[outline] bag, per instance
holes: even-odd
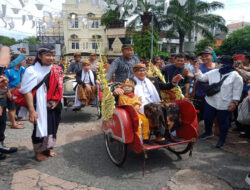
[[[250,123],[250,119],[249,106],[250,102],[248,98],[248,96],[242,101],[243,102],[239,104],[238,109],[238,116],[237,121],[242,124],[249,125]]]
[[[223,79],[222,78],[220,82],[216,83],[214,83],[210,85],[207,87],[206,86],[205,92],[207,96],[212,96],[220,92],[221,88],[221,87],[223,83],[229,75],[225,76]]]
[[[27,107],[27,104],[25,99],[24,94],[23,95],[20,91],[20,88],[15,89],[12,93],[12,101],[14,101],[17,105],[25,107]],[[43,80],[32,89],[32,96],[34,97],[38,88],[47,80],[49,79],[50,75],[51,72],[49,72],[43,79]]]

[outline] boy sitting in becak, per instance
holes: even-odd
[[[88,61],[83,61],[82,64],[82,70],[76,73],[76,79],[77,83],[75,97],[74,111],[78,111],[82,108],[81,107],[89,104],[93,101],[95,100],[96,88],[96,83],[98,83],[97,78],[95,73],[90,70],[90,62]]]
[[[124,93],[124,94],[119,96],[118,104],[121,105],[130,105],[134,107],[138,113],[139,121],[139,125],[137,133],[141,139],[142,140],[146,142],[148,141],[149,137],[150,130],[149,129],[149,122],[147,118],[143,115],[139,113],[139,110],[142,103],[140,98],[139,98],[134,94],[134,90],[136,83],[133,79],[126,79],[122,84],[121,88],[123,89]]]

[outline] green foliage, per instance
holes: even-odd
[[[161,52],[161,51],[157,53],[158,56],[162,56],[164,59],[165,61],[167,59],[170,53],[171,52]]]
[[[224,41],[223,42],[221,47],[219,47],[218,52],[219,50],[220,54],[229,55],[233,55],[235,52],[244,50],[245,51],[250,52],[250,26],[247,26],[242,29],[235,31],[229,35],[227,39]]]
[[[209,39],[213,39],[212,33],[210,31],[211,28],[218,27],[222,31],[227,32],[227,29],[225,25],[225,20],[220,16],[211,13],[212,11],[225,7],[222,3],[213,1],[215,2],[208,3],[203,1],[197,0],[187,0],[184,6],[181,6],[178,0],[171,0],[167,15],[163,20],[163,26],[167,25],[171,26],[168,31],[169,36],[171,32],[174,37],[177,33],[180,41],[180,51],[182,51],[183,47],[184,38],[186,37],[190,40],[192,40],[192,36],[194,32],[199,32],[205,37]]]
[[[156,5],[151,5],[148,1],[142,0],[137,0],[138,4],[133,13],[134,18],[129,22],[128,27],[134,28],[140,26],[147,29],[149,28],[152,16],[151,11],[154,10],[154,16],[153,14],[155,28],[156,28],[160,29],[160,25],[159,22],[161,19],[163,15],[164,5],[164,1],[166,0],[157,0],[157,1]],[[101,21],[102,25],[104,25],[111,24],[120,20],[120,9],[122,6],[125,10],[125,11],[122,17],[122,20],[127,20],[133,16],[129,14],[129,10],[131,10],[133,6],[131,0],[124,0],[123,4],[120,7],[117,3],[116,0],[105,0],[108,5],[117,5],[116,9],[114,10],[115,11],[109,10],[102,16]]]
[[[106,25],[110,24],[121,21],[119,19],[120,14],[117,8],[116,10],[112,11],[113,10],[108,10],[107,12],[102,15],[101,20],[101,25],[107,26]]]
[[[5,36],[0,36],[0,44],[2,44],[6,46],[10,46],[18,43],[14,38],[10,38]]]
[[[32,36],[31,37],[27,37],[23,39],[18,41],[18,43],[27,42],[30,44],[37,44],[38,43],[37,38],[38,37]]]
[[[223,52],[222,52],[220,47],[216,47],[212,48],[214,49],[216,55],[219,56],[223,55]]]
[[[151,52],[151,31],[149,30],[147,30],[143,32],[142,31],[138,31],[134,32],[133,38],[134,46],[134,50],[136,54],[140,57],[150,58]],[[159,38],[159,34],[155,31],[154,32],[154,39],[153,43],[154,47],[154,55],[156,55],[158,51],[158,47],[157,43]]]
[[[20,43],[27,42],[30,44],[37,44],[38,42],[36,37],[35,36],[27,37],[21,40],[16,41],[14,38],[10,38],[5,36],[0,36],[0,44],[2,44],[8,46],[9,46]]]
[[[214,42],[213,40],[209,39],[205,39],[201,40],[197,43],[195,47],[196,49],[196,53],[198,54],[202,52],[207,46],[209,46],[213,48]]]

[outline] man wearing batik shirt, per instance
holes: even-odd
[[[107,74],[108,81],[109,79],[110,81],[114,73],[115,75],[114,83],[115,82],[123,82],[125,79],[134,77],[133,76],[133,69],[134,65],[139,63],[140,62],[138,58],[135,55],[134,57],[134,52],[133,47],[132,47],[128,45],[123,45],[122,49],[122,53],[123,55],[112,62],[112,63]]]
[[[164,144],[169,143],[169,141],[174,142],[178,142],[181,140],[174,138],[170,133],[175,130],[181,126],[180,117],[180,111],[178,105],[174,103],[167,103],[169,104],[162,103],[159,95],[157,90],[155,86],[147,77],[147,67],[143,64],[136,64],[133,69],[134,79],[136,83],[134,92],[136,96],[140,98],[142,103],[140,107],[139,112],[147,118],[149,122],[149,127],[154,130],[157,137],[156,140],[157,143]],[[182,78],[181,76],[174,77],[172,82],[178,83]],[[144,133],[148,130],[142,129],[143,133]],[[172,85],[167,85],[170,87]]]
[[[134,55],[134,50],[132,46],[128,45],[123,45],[122,48],[122,53],[123,55],[112,62],[111,66],[110,66],[107,74],[107,78],[110,82],[111,80],[113,75],[115,74],[114,82],[123,82],[125,79],[134,77],[133,76],[133,69],[134,65],[139,63],[141,61],[135,56]],[[116,88],[114,91],[114,95],[119,95],[123,94],[124,91],[120,88]]]

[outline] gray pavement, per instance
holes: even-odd
[[[83,139],[60,146],[55,149],[58,155],[44,162],[36,162],[33,157],[33,151],[24,146],[19,148],[19,152],[8,157],[8,159],[0,162],[0,190],[10,189],[13,175],[15,172],[27,169],[35,169],[43,173],[76,183],[108,190],[143,190],[159,190],[164,187],[168,187],[174,183],[178,185],[176,180],[181,171],[190,171],[191,176],[193,170],[197,174],[192,176],[201,184],[203,179],[213,189],[219,186],[212,186],[216,179],[223,182],[225,189],[245,190],[250,188],[244,181],[246,175],[250,170],[250,159],[237,154],[216,149],[212,144],[206,141],[199,141],[196,145],[193,152],[193,156],[184,155],[181,161],[173,154],[165,150],[156,150],[149,153],[146,164],[145,177],[142,176],[142,172],[143,156],[135,154],[131,151],[128,151],[127,159],[124,165],[120,169],[112,164],[107,155],[102,134],[93,135],[92,134]],[[60,133],[68,132],[86,127],[89,122],[96,122],[96,126],[101,122],[96,119],[94,107],[76,114],[72,112],[63,113],[63,122],[60,127]],[[27,123],[27,127],[24,131],[7,129],[7,138],[10,143],[29,139],[30,137],[32,126]],[[179,183],[188,184],[192,185],[196,181],[187,177],[179,178]],[[199,186],[203,189],[209,189],[208,186]],[[202,179],[196,175],[205,175]]]

